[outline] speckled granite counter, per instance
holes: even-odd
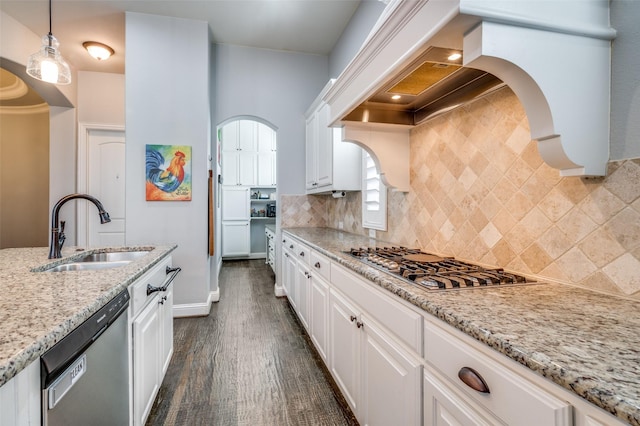
[[[71,247],[63,250],[63,259],[47,260],[48,248],[0,249],[0,387],[65,336],[173,250],[177,246],[156,246],[152,247],[123,247],[108,249],[112,251],[152,250],[147,254],[124,266],[101,270],[61,272],[32,272],[57,264],[63,263],[70,257],[79,257],[84,254],[105,251],[105,249],[95,249],[77,252]]]
[[[374,283],[451,325],[545,377],[631,424],[640,426],[640,314],[640,303],[558,284],[542,284],[494,288],[470,289],[439,292],[424,290],[365,265],[342,252],[352,247],[366,247],[384,244],[368,238],[327,228],[289,228],[282,231],[290,233],[333,260],[362,275]]]

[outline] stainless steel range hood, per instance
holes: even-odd
[[[412,126],[420,124],[440,114],[462,105],[504,86],[501,80],[488,72],[462,66],[462,53],[456,50],[434,47],[429,47],[424,54],[412,62],[380,88],[374,95],[358,106],[342,119],[346,122],[368,122],[407,125]],[[453,54],[458,57],[451,60]]]
[[[609,0],[545,2],[534,0],[505,1],[487,0],[391,0],[360,50],[324,97],[330,107],[330,125],[343,127],[343,140],[359,144],[371,154],[386,184],[401,191],[409,191],[409,165],[400,166],[397,157],[409,159],[409,129],[440,113],[507,84],[518,97],[527,113],[531,134],[544,161],[565,176],[605,176],[609,153],[610,69],[611,41],[617,34],[609,25]],[[461,66],[424,89],[405,92],[399,100],[390,99],[417,70],[434,66],[446,68],[451,64],[441,58],[451,51],[462,51]]]

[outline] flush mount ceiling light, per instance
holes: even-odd
[[[455,61],[461,58],[462,56],[462,54],[458,53],[454,53],[449,56],[448,57],[447,59],[451,61]]]
[[[97,42],[91,41],[83,42],[83,46],[88,52],[91,56],[100,61],[108,59],[112,55],[114,54],[114,50],[110,47],[104,44]]]
[[[36,79],[55,84],[65,85],[71,83],[71,73],[70,68],[59,52],[59,41],[52,35],[51,26],[52,17],[51,6],[51,0],[49,0],[49,34],[42,36],[42,45],[39,51],[30,56],[27,63],[27,74]]]

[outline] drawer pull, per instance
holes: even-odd
[[[350,315],[350,321],[353,322],[357,319],[357,317],[352,315],[351,317]]]
[[[358,321],[357,323],[356,321],[357,328],[361,328],[365,325],[362,322]]]
[[[490,391],[486,383],[480,374],[471,368],[469,367],[463,367],[458,371],[458,376],[462,382],[471,388],[479,392],[489,394]]]
[[[165,280],[162,286],[158,287],[153,286],[150,284],[147,285],[147,296],[155,292],[166,291],[168,287],[175,278],[181,271],[181,267],[171,268],[168,265],[166,268],[166,274],[168,275],[172,273],[173,275]]]
[[[314,265],[314,267],[318,268],[319,270],[321,266],[320,262],[316,262]]]
[[[294,245],[290,245],[290,247],[288,248],[293,249],[294,247]]]
[[[302,251],[301,253],[300,251],[300,256],[303,257],[304,257],[305,253],[304,255],[304,251]]]

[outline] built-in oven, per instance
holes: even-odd
[[[60,425],[129,426],[129,382],[127,339],[129,292],[124,290],[97,312],[41,356],[42,401],[42,422],[44,426],[56,426]]]

